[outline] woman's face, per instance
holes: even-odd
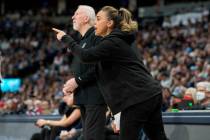
[[[105,11],[99,11],[97,14],[96,18],[95,27],[95,34],[98,36],[105,36],[109,34],[110,32],[111,27],[113,23],[112,24],[111,20],[108,19],[107,14]]]

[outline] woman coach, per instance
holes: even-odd
[[[119,10],[109,6],[104,6],[97,14],[95,25],[95,34],[103,37],[103,40],[96,46],[89,49],[84,49],[80,46],[69,36],[63,31],[53,28],[56,33],[57,39],[67,44],[73,55],[77,56],[85,63],[97,63],[98,78],[98,82],[105,100],[113,113],[115,114],[121,111],[120,130],[120,140],[138,140],[139,131],[143,128],[150,140],[166,140],[166,138],[162,121],[161,108],[162,101],[161,88],[158,82],[154,80],[149,72],[144,65],[137,52],[133,51],[131,45],[135,38],[134,37],[133,32],[137,30],[137,24],[131,18],[131,13],[127,10],[123,8]],[[64,91],[68,92],[69,89],[64,87]]]

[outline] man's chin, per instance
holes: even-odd
[[[73,26],[73,30],[79,31],[78,30],[77,26]]]

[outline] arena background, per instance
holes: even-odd
[[[51,28],[56,27],[64,30],[73,35],[71,17],[78,5],[85,4],[92,6],[97,12],[102,6],[111,5],[118,8],[123,7],[128,8],[134,14],[134,19],[138,21],[139,25],[139,31],[137,34],[136,43],[144,58],[144,62],[148,67],[155,78],[160,81],[163,88],[163,118],[167,135],[170,140],[209,140],[210,124],[210,54],[210,27],[209,22],[210,0],[105,0],[20,0],[16,1],[12,0],[0,0],[0,44],[1,72],[0,117],[0,140],[29,140],[33,134],[41,130],[33,124],[40,118],[53,119],[58,119],[61,117],[58,113],[58,106],[61,101],[62,95],[62,85],[70,76],[70,70],[69,65],[71,61],[70,57],[62,45],[57,42]],[[185,92],[190,88],[194,88],[198,91],[198,82],[200,87],[203,87],[206,93],[205,100],[200,101],[190,100],[187,105],[184,96]],[[41,105],[46,111],[40,112],[36,109]],[[143,140],[148,139],[143,135],[138,139]]]

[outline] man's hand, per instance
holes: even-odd
[[[59,137],[60,137],[61,140],[64,140],[71,137],[68,131],[64,130],[62,130]]]
[[[71,78],[71,79],[67,81],[64,85],[63,90],[64,95],[68,95],[69,93],[73,93],[73,92],[78,86],[78,85],[75,80],[75,78]]]
[[[60,41],[65,34],[66,36],[66,33],[64,31],[54,28],[51,29],[56,32],[57,39]]]
[[[119,127],[118,129],[116,125],[113,121],[111,124],[112,130],[113,128],[114,133],[118,134],[120,132]]]

